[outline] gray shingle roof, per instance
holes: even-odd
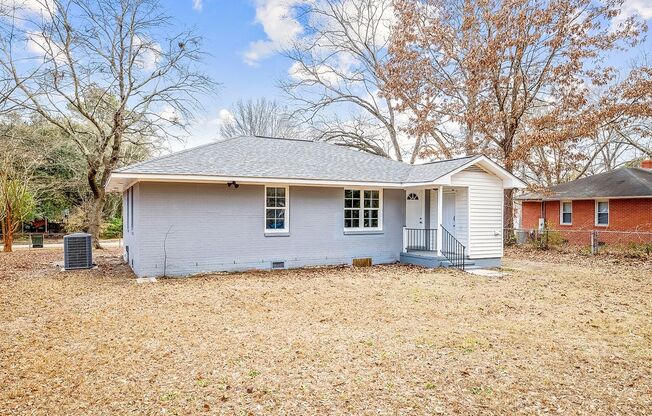
[[[572,181],[548,188],[547,192],[535,193],[529,193],[519,197],[518,199],[527,200],[536,200],[587,199],[605,197],[636,197],[647,196],[652,197],[652,170],[640,168],[621,168],[615,170]]]
[[[305,179],[362,182],[381,182],[392,183],[432,181],[462,166],[478,156],[474,156],[419,165],[411,165],[329,143],[290,139],[279,139],[259,137],[239,137],[212,143],[128,166],[114,171],[129,174],[170,174],[260,178]]]

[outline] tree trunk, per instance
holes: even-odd
[[[509,230],[510,234],[514,226],[514,212],[513,199],[514,189],[504,189],[504,228]]]
[[[106,195],[104,192],[100,192],[98,197],[94,197],[88,219],[88,233],[92,235],[93,244],[96,249],[101,249],[100,240],[100,234],[103,214],[104,206],[106,202]]]
[[[514,221],[514,205],[513,203],[514,189],[504,189],[504,207],[503,212],[504,216],[503,221],[503,237],[505,241],[509,241],[513,235]],[[513,174],[514,170],[514,167],[511,156],[511,146],[503,147],[505,154],[504,153],[505,161],[505,168],[508,172]],[[505,231],[506,229],[509,235],[505,235]]]
[[[5,209],[5,216],[2,222],[3,248],[3,252],[13,252],[13,235],[14,229],[12,216],[13,216],[11,204],[10,204],[7,199]]]
[[[3,234],[4,243],[3,252],[12,252],[13,250],[13,232],[9,231],[7,234]]]

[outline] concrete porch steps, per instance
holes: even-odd
[[[444,256],[438,256],[433,252],[429,253],[423,252],[402,252],[400,255],[400,262],[402,263],[415,265],[428,268],[447,267],[451,267],[451,263]],[[467,258],[465,262],[465,269],[474,269],[481,268],[475,261]]]

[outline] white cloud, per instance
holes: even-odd
[[[37,32],[27,32],[27,40],[26,47],[27,51],[33,55],[38,56],[48,61],[53,59],[59,63],[65,62],[66,58],[63,49],[60,45],[48,38],[44,34]]]
[[[203,9],[203,0],[193,0],[193,9],[197,11],[202,11]]]
[[[0,10],[14,10],[18,16],[38,14],[44,17],[48,16],[49,18],[50,13],[48,9],[53,12],[55,11],[57,6],[55,0],[0,0]]]
[[[144,70],[149,71],[155,69],[162,52],[160,45],[155,41],[135,36],[134,41],[134,48],[140,48],[135,62],[138,67]]]
[[[290,45],[303,31],[303,27],[296,19],[293,12],[293,7],[305,2],[305,0],[257,0],[256,9],[256,17],[255,22],[262,25],[268,39],[251,42],[248,49],[244,54],[244,62],[250,65],[255,65],[261,60]]]
[[[233,114],[227,109],[221,109],[218,113],[218,114],[217,118],[211,120],[211,124],[217,125],[220,126],[232,121],[234,118]]]
[[[623,21],[632,16],[637,15],[646,20],[652,19],[652,0],[626,0],[620,8],[622,13],[614,19],[614,24],[617,24]]]
[[[182,123],[184,119],[180,116],[175,108],[168,104],[167,104],[159,111],[158,116],[162,119],[171,123]]]
[[[309,71],[298,62],[294,62],[288,70],[288,75],[292,78],[299,81],[306,81],[313,80],[317,75],[325,84],[336,85],[341,80],[340,76],[333,69],[326,65],[319,65]],[[338,72],[341,68],[337,68]],[[339,72],[344,73],[345,71]]]

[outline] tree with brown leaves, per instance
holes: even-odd
[[[606,54],[638,44],[645,26],[634,18],[616,20],[622,0],[611,0],[601,5],[589,0],[394,0],[398,20],[391,41],[389,62],[386,68],[387,88],[398,103],[397,110],[412,112],[411,133],[422,137],[445,124],[457,130],[455,153],[484,153],[501,160],[507,170],[513,173],[534,146],[542,146],[590,137],[596,134],[596,129],[614,118],[613,108],[607,109],[601,106],[608,104],[602,97],[592,97],[593,88],[608,85],[616,80],[617,70],[603,61]],[[505,228],[513,225],[512,190],[505,194]],[[445,154],[444,149],[435,149],[436,154]]]

